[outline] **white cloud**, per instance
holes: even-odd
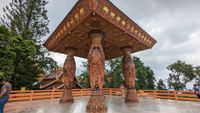
[[[166,67],[177,60],[183,60],[194,65],[200,65],[200,59],[199,61],[200,51],[199,47],[200,43],[200,12],[199,14],[200,9],[199,4],[200,4],[200,0],[140,0],[111,0],[114,4],[126,14],[143,28],[149,33],[159,42],[155,45],[152,49],[135,53],[134,55],[141,58],[144,63],[149,66],[154,70],[157,79],[162,78],[166,79],[169,73]],[[50,20],[49,29],[50,27],[51,33],[55,29],[62,20],[70,10],[76,2],[78,0],[59,0],[59,2],[54,0],[49,0],[49,4],[47,6],[48,12],[48,16]],[[57,53],[51,53],[51,56],[57,61],[60,66],[62,66],[66,57],[65,55],[55,54]],[[81,63],[84,59],[76,58],[77,67],[78,73],[82,70]],[[5,0],[1,0],[0,8],[5,4]],[[46,39],[50,34],[45,37]],[[2,14],[1,10],[0,14]]]
[[[11,0],[0,0],[0,16],[2,16],[4,14],[3,9],[4,6],[9,4]]]
[[[200,51],[199,47],[200,39],[200,13],[197,13],[200,9],[199,5],[200,3],[198,0],[194,0],[190,1],[186,0],[176,0],[172,1],[158,0],[151,1],[147,0],[130,0],[122,1],[110,0],[124,12],[132,19],[136,22],[156,39],[158,42],[152,49],[144,51],[139,52],[133,55],[141,58],[144,63],[149,66],[153,69],[156,75],[157,79],[162,78],[166,79],[169,73],[166,67],[177,60],[183,60],[187,62],[185,63],[190,63],[196,65],[200,65],[200,61],[198,57],[200,56]],[[63,0],[58,3],[61,4],[66,4],[66,6],[62,5],[58,7],[51,5],[49,9],[49,15],[50,19],[53,24],[50,23],[50,27],[55,29],[59,21],[63,18],[59,18],[59,20],[55,19],[55,12],[57,12],[52,9],[58,8],[62,9],[61,7],[66,9],[61,13],[56,14],[56,18],[65,16],[69,10],[70,5],[74,4],[75,2]],[[50,4],[52,2],[54,5],[54,1],[50,0]],[[77,69],[81,69],[80,64]],[[64,60],[60,60],[61,63]],[[67,6],[67,11],[66,8]]]

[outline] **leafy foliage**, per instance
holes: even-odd
[[[177,90],[181,90],[186,89],[186,84],[191,81],[195,78],[195,75],[193,71],[193,66],[190,64],[186,64],[185,62],[178,60],[178,61],[168,66],[167,69],[171,71],[171,73],[169,75],[168,82],[169,88],[171,88]]]
[[[0,66],[1,77],[5,77],[9,80],[13,80],[11,82],[13,85],[14,90],[23,86],[27,86],[29,88],[32,86],[33,82],[37,81],[34,79],[37,77],[35,72],[36,72],[37,67],[35,66],[32,57],[35,53],[35,49],[34,42],[31,40],[27,40],[23,39],[19,36],[11,32],[3,26],[0,26],[0,39],[2,43],[2,47],[0,48],[1,58],[0,56],[1,61]]]
[[[124,81],[123,75],[122,64],[122,58],[114,58],[116,59],[112,59],[107,62],[107,64],[110,68],[111,69],[107,69],[106,72],[105,81],[104,79],[105,83],[105,87],[114,88],[119,88],[119,87]],[[109,76],[111,80],[109,80],[108,76]]]
[[[194,68],[195,79],[197,84],[200,85],[200,66],[198,66]]]
[[[144,65],[144,64],[139,58],[135,57],[134,60],[136,71],[136,89],[155,89],[155,76],[153,70],[149,67]]]
[[[119,88],[119,87],[123,82],[124,84],[124,80],[122,68],[122,58],[114,58],[116,59],[112,59],[106,62],[106,67],[109,67],[106,70],[104,78],[104,87],[111,88]],[[154,86],[155,80],[154,74],[150,67],[144,65],[140,59],[138,58],[134,58],[135,65],[136,69],[136,88],[139,89],[154,89],[155,85]],[[89,78],[88,67],[86,62],[83,62],[83,67],[85,67],[85,70],[77,77],[80,83],[83,87],[89,87]]]
[[[160,79],[159,80],[157,84],[157,89],[160,90],[166,90],[166,86],[163,81],[164,80]]]
[[[0,26],[0,77],[4,77],[10,79],[12,74],[13,74],[14,70],[14,59],[16,58],[16,54],[12,45],[13,45],[12,43],[14,42],[16,37],[3,26]]]
[[[1,23],[6,26],[10,30],[16,34],[21,38],[18,45],[17,45],[13,47],[17,49],[16,54],[17,59],[16,57],[14,64],[15,69],[14,70],[12,78],[12,81],[17,88],[24,86],[31,88],[30,84],[34,83],[36,78],[37,78],[37,75],[43,73],[47,71],[50,71],[57,67],[57,63],[51,58],[48,55],[47,50],[43,47],[41,43],[42,43],[41,37],[45,36],[49,31],[48,26],[47,26],[49,22],[47,15],[47,11],[44,6],[48,3],[46,0],[12,0],[12,2],[7,6],[5,6],[3,10],[4,10],[5,14],[1,19]],[[32,48],[32,52],[29,52],[32,54],[27,54],[29,50]],[[20,80],[21,82],[18,81]]]
[[[49,31],[48,27],[47,26],[49,22],[47,15],[47,11],[45,8],[45,6],[48,2],[45,0],[12,0],[12,2],[8,5],[3,8],[5,15],[1,19],[2,23],[8,27],[9,29],[17,34],[18,34],[24,38],[34,39],[34,41],[36,41],[40,40],[39,38],[46,35]]]
[[[87,62],[82,62],[84,68],[85,68],[82,72],[77,78],[77,79],[82,87],[86,88],[90,88],[90,82],[88,81],[90,81],[89,77],[88,64]]]

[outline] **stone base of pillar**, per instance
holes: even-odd
[[[138,103],[139,101],[137,96],[136,91],[135,89],[128,89],[127,92],[125,100],[126,103]]]
[[[96,113],[96,112],[100,112],[107,111],[107,108],[105,102],[105,97],[102,92],[103,91],[92,91],[92,93],[88,103],[86,109],[89,113],[94,111]]]
[[[64,89],[63,95],[60,100],[60,103],[73,103],[74,101],[72,94],[72,91],[67,89],[65,91]]]

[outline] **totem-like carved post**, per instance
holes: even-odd
[[[89,37],[92,39],[92,43],[91,47],[89,51],[88,57],[89,71],[90,80],[90,84],[92,91],[91,97],[90,98],[86,109],[89,111],[106,111],[107,109],[106,105],[105,104],[105,98],[102,92],[104,77],[105,57],[103,49],[101,43],[103,37],[103,33],[100,31],[93,31],[89,33]]]
[[[135,66],[130,54],[131,54],[132,48],[130,47],[126,47],[122,48],[122,50],[124,55],[123,60],[123,72],[125,80],[125,82],[127,89],[127,93],[125,98],[125,102],[128,102],[133,103],[138,102],[138,100],[135,87]]]
[[[64,90],[63,95],[60,100],[60,103],[63,103],[74,102],[74,100],[72,94],[72,87],[75,75],[76,66],[74,58],[74,55],[76,51],[76,49],[72,48],[66,48],[67,57],[64,64],[63,71],[63,76],[64,86]]]

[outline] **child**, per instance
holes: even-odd
[[[123,82],[120,86],[121,94],[121,95],[124,100],[125,96],[125,88]]]

